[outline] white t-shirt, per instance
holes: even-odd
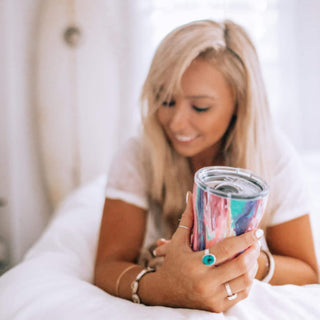
[[[275,164],[272,169],[272,174],[269,182],[270,190],[269,199],[265,216],[260,227],[264,229],[267,227],[285,222],[306,214],[310,211],[308,194],[302,166],[299,157],[290,142],[280,132],[276,132],[276,139],[271,151],[274,159]],[[148,197],[148,191],[149,187],[146,182],[145,171],[139,150],[140,142],[139,138],[130,138],[117,153],[114,158],[109,172],[106,190],[106,198],[119,199],[144,209],[148,212],[148,221],[144,247],[150,244],[159,238],[164,236],[165,225],[161,215],[160,208],[153,204]]]

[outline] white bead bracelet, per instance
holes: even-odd
[[[153,272],[156,270],[154,269],[149,267],[144,269],[143,269],[137,276],[135,280],[131,283],[132,295],[132,302],[140,304],[141,302],[141,300],[138,294],[139,285],[139,281],[140,281],[142,277],[148,273]]]

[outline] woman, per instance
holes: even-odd
[[[297,170],[298,162],[292,149],[272,124],[256,51],[247,34],[241,27],[230,21],[222,23],[205,20],[190,23],[174,30],[162,41],[155,54],[142,93],[143,117],[143,131],[140,138],[131,139],[118,153],[110,170],[95,269],[95,283],[108,292],[120,297],[147,304],[203,309],[215,312],[222,312],[248,296],[254,278],[267,280],[272,284],[304,284],[318,282],[317,265],[308,213],[308,204],[303,185],[303,181]],[[265,232],[268,245],[272,254],[260,249],[259,240],[264,232],[260,229],[235,237],[228,238],[213,246],[209,251],[217,260],[215,266],[208,266],[202,263],[203,252],[193,252],[190,247],[190,237],[192,230],[192,197],[190,192],[193,182],[193,175],[200,167],[224,165],[249,169],[266,179],[270,185],[269,201],[261,227]],[[155,256],[164,256],[163,264],[155,271],[137,264],[142,248],[146,248],[158,238],[172,236],[171,241],[158,240]]]

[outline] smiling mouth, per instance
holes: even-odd
[[[180,142],[189,142],[195,139],[197,137],[195,136],[190,136],[178,135],[174,135],[175,139]]]

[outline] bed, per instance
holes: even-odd
[[[110,295],[92,284],[95,255],[98,237],[99,226],[104,198],[104,188],[107,177],[101,176],[75,191],[64,200],[56,211],[45,232],[25,256],[24,261],[3,275],[0,279],[0,319],[6,320],[17,319],[76,319],[80,320],[117,319],[224,319],[320,319],[320,284],[308,285],[300,287],[292,285],[273,286],[255,280],[249,297],[224,313],[217,314],[203,311],[178,308],[139,305]],[[318,187],[319,181],[314,174],[309,174],[309,180],[313,188]],[[314,157],[307,160],[310,165],[319,166]],[[314,226],[320,226],[316,213],[313,217]],[[315,196],[314,209],[316,210],[319,204]],[[317,250],[319,254],[319,239],[316,237]]]
[[[129,122],[116,127],[117,108],[105,109],[105,105],[116,103],[119,95],[123,106],[128,106],[134,100],[131,95],[121,95],[123,89],[115,90],[115,83],[128,77],[127,72],[129,68],[123,68],[124,74],[115,79],[111,72],[104,74],[103,70],[112,69],[121,51],[130,51],[116,42],[117,38],[110,25],[114,18],[112,7],[108,2],[96,2],[94,7],[89,1],[77,1],[78,18],[66,14],[77,11],[70,7],[74,2],[50,0],[42,2],[42,13],[38,29],[36,78],[37,90],[35,95],[39,121],[39,139],[47,190],[53,203],[60,203],[43,234],[27,253],[22,262],[0,277],[0,320],[27,319],[53,320],[74,319],[81,320],[122,319],[215,319],[320,319],[320,285],[310,285],[301,287],[290,285],[274,287],[256,280],[248,298],[224,313],[217,314],[196,310],[139,305],[110,295],[92,284],[95,255],[107,176],[101,175],[87,183],[88,178],[105,169],[120,139],[113,139],[117,132],[124,140],[129,128]],[[320,154],[304,157],[308,170],[307,174],[312,190],[320,190]],[[66,46],[61,35],[74,30],[74,22],[82,27],[85,36],[80,45]],[[315,192],[312,218],[314,230],[320,230],[320,198]],[[109,51],[110,43],[103,38],[106,31],[113,46],[120,45],[113,51]],[[320,251],[320,240],[314,231],[318,255]],[[96,19],[99,13],[108,13],[103,19]],[[70,193],[80,182],[85,185]],[[71,82],[75,72],[78,76],[77,81]],[[97,68],[92,68],[92,61],[96,61]],[[124,32],[123,37],[127,36],[127,30],[123,28]],[[147,49],[141,46],[139,53]],[[94,19],[103,25],[93,23]],[[134,69],[135,76],[139,68]],[[106,87],[110,91],[106,96]]]

